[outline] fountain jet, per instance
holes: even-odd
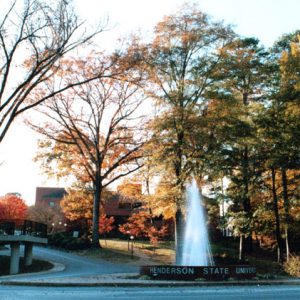
[[[201,197],[195,180],[193,179],[192,183],[187,187],[186,193],[188,205],[187,209],[187,213],[186,224],[183,242],[183,250],[181,262],[181,266],[210,266],[214,265],[210,244],[207,231],[206,220],[203,206]]]

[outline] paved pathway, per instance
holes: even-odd
[[[108,274],[125,273],[138,273],[138,266],[124,264],[122,265],[116,264],[100,259],[93,259],[70,253],[62,251],[52,249],[44,247],[36,247],[35,245],[33,252],[34,258],[50,261],[56,263],[56,269],[60,272],[49,272],[37,274],[25,274],[13,276],[19,280],[26,278],[31,280],[36,279],[72,277],[88,276]],[[7,250],[1,250],[0,255],[8,253],[10,252]]]

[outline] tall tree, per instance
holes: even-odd
[[[252,38],[238,38],[221,49],[222,62],[219,69],[220,80],[216,87],[215,93],[211,95],[217,99],[227,100],[232,107],[232,112],[222,119],[224,123],[223,132],[228,140],[221,139],[219,144],[221,156],[223,155],[223,167],[226,166],[227,170],[226,172],[230,177],[234,190],[239,196],[234,198],[239,202],[241,211],[244,212],[247,219],[251,218],[253,212],[251,206],[251,194],[254,190],[254,183],[260,168],[258,163],[259,159],[255,150],[256,140],[255,127],[253,123],[253,118],[260,108],[257,103],[262,97],[264,93],[268,71],[266,64],[269,54],[263,47],[259,45],[259,40]],[[242,250],[248,252],[252,250],[252,236],[250,231],[243,241]],[[247,227],[251,232],[251,226]],[[244,253],[240,256],[244,257]]]
[[[98,80],[72,89],[67,93],[53,98],[38,110],[48,118],[49,123],[41,126],[33,126],[52,141],[52,148],[58,147],[61,151],[57,157],[51,156],[46,159],[64,159],[62,170],[67,170],[90,184],[94,194],[93,209],[92,246],[99,247],[99,233],[98,229],[100,200],[104,189],[113,182],[127,175],[132,173],[140,168],[141,148],[146,138],[142,133],[143,125],[143,120],[139,109],[144,97],[139,93],[139,89],[128,82],[116,79],[100,78]],[[69,75],[78,77],[83,76],[82,80],[91,73],[99,72],[99,65],[91,66],[81,74]]]
[[[269,166],[279,173],[281,178],[281,184],[278,183],[280,193],[278,196],[283,203],[284,211],[282,218],[277,218],[280,223],[284,232],[286,253],[286,258],[289,259],[289,228],[291,224],[290,206],[290,202],[293,193],[289,192],[289,186],[294,184],[296,180],[290,180],[293,176],[288,175],[299,171],[300,163],[299,149],[300,147],[299,140],[300,118],[299,95],[300,87],[299,81],[300,59],[299,31],[291,34],[285,35],[276,42],[271,50],[272,56],[270,62],[273,66],[273,71],[270,82],[270,92],[267,103],[263,115],[259,117],[258,121],[264,144],[263,146]],[[279,240],[278,245],[280,249],[280,259],[283,260],[283,246]]]
[[[286,153],[286,148],[282,148],[281,154],[285,156],[280,160],[280,164],[282,183],[282,192],[284,207],[285,238],[286,244],[286,256],[288,261],[290,255],[289,242],[289,230],[291,217],[290,216],[290,196],[288,192],[288,174],[289,170],[299,170],[300,166],[300,157],[299,152],[300,146],[299,142],[300,116],[300,108],[299,104],[300,94],[300,82],[299,78],[300,70],[300,33],[299,31],[281,39],[290,41],[289,43],[282,53],[280,60],[279,59],[281,77],[280,75],[281,82],[279,94],[276,98],[280,98],[281,101],[286,103],[285,107],[284,122],[287,128],[282,132],[282,144],[289,148],[289,153]]]
[[[176,263],[180,263],[182,248],[182,228],[185,184],[192,171],[193,150],[189,146],[188,137],[193,129],[192,122],[194,113],[205,104],[204,92],[209,88],[213,81],[213,76],[217,69],[219,58],[217,49],[226,44],[233,34],[231,30],[220,23],[214,22],[195,6],[186,5],[176,14],[165,17],[155,28],[155,35],[152,42],[142,46],[143,67],[147,75],[146,91],[156,101],[159,112],[152,125],[153,139],[158,164],[162,163],[166,172],[170,174],[169,178],[172,178],[172,185],[177,190],[175,219],[176,229],[175,245],[176,249]]]
[[[47,80],[55,78],[56,73],[62,66],[61,60],[65,55],[81,45],[87,42],[97,34],[102,31],[102,28],[90,34],[86,33],[82,23],[75,14],[71,5],[71,1],[59,0],[52,1],[34,0],[26,0],[22,1],[13,1],[7,10],[1,10],[0,19],[0,142],[2,141],[15,118],[29,109],[36,106],[51,97],[73,86],[80,84],[78,81],[66,82],[56,85],[55,89],[39,95],[38,91],[44,84]],[[94,73],[91,77],[85,80],[91,80],[99,75]]]

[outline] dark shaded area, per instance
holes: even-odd
[[[0,234],[9,235],[30,235],[40,237],[46,237],[47,235],[47,225],[42,223],[35,222],[30,220],[16,219],[1,219],[0,222]]]
[[[53,268],[53,264],[47,261],[40,260],[34,259],[32,265],[28,267],[25,267],[24,263],[24,259],[22,256],[20,259],[20,273],[26,273],[39,272],[49,270]],[[9,275],[10,261],[10,257],[8,256],[0,256],[0,267],[1,265],[0,272],[0,276]]]
[[[86,237],[83,236],[79,238],[74,238],[70,232],[58,232],[60,233],[55,233],[48,236],[48,245],[68,250],[81,250],[90,248],[91,244],[90,240]]]

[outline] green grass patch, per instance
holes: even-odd
[[[174,250],[162,247],[155,247],[151,245],[148,241],[133,241],[133,255],[132,257],[131,248],[132,246],[131,241],[122,240],[114,239],[108,239],[106,240],[100,240],[102,248],[98,249],[85,249],[87,250],[76,251],[77,254],[85,256],[96,259],[102,259],[116,263],[122,264],[122,263],[126,264],[135,263],[139,261],[146,263],[150,262],[160,264],[173,263],[174,259]]]
[[[20,272],[18,273],[29,273],[45,271],[50,269],[53,268],[53,264],[47,261],[33,259],[33,262],[31,266],[25,267],[24,263],[24,259],[22,256],[20,259]],[[0,276],[2,276],[9,275],[10,263],[10,256],[0,256],[0,267],[1,265],[0,272]]]
[[[91,248],[93,249],[88,249],[77,252],[76,253],[90,258],[97,259],[102,259],[116,263],[122,264],[130,263],[139,260],[139,259],[140,258],[135,255],[131,256],[132,255],[128,251],[122,250],[111,249],[107,248],[95,249]]]
[[[175,255],[174,249],[174,242],[161,242],[156,246],[151,245],[150,241],[136,240],[133,243],[134,256],[135,255],[140,258],[144,264],[152,263],[161,264],[173,264]],[[130,253],[131,249],[131,241],[122,240],[113,239],[105,241],[101,240],[101,244],[105,249],[109,249],[114,251],[118,250],[123,252]]]
[[[247,258],[249,262],[250,265],[256,266],[258,276],[259,275],[266,276],[272,278],[272,277],[281,276],[289,276],[284,270],[283,265],[282,265],[271,259],[262,259],[253,255],[249,256],[248,255]]]

